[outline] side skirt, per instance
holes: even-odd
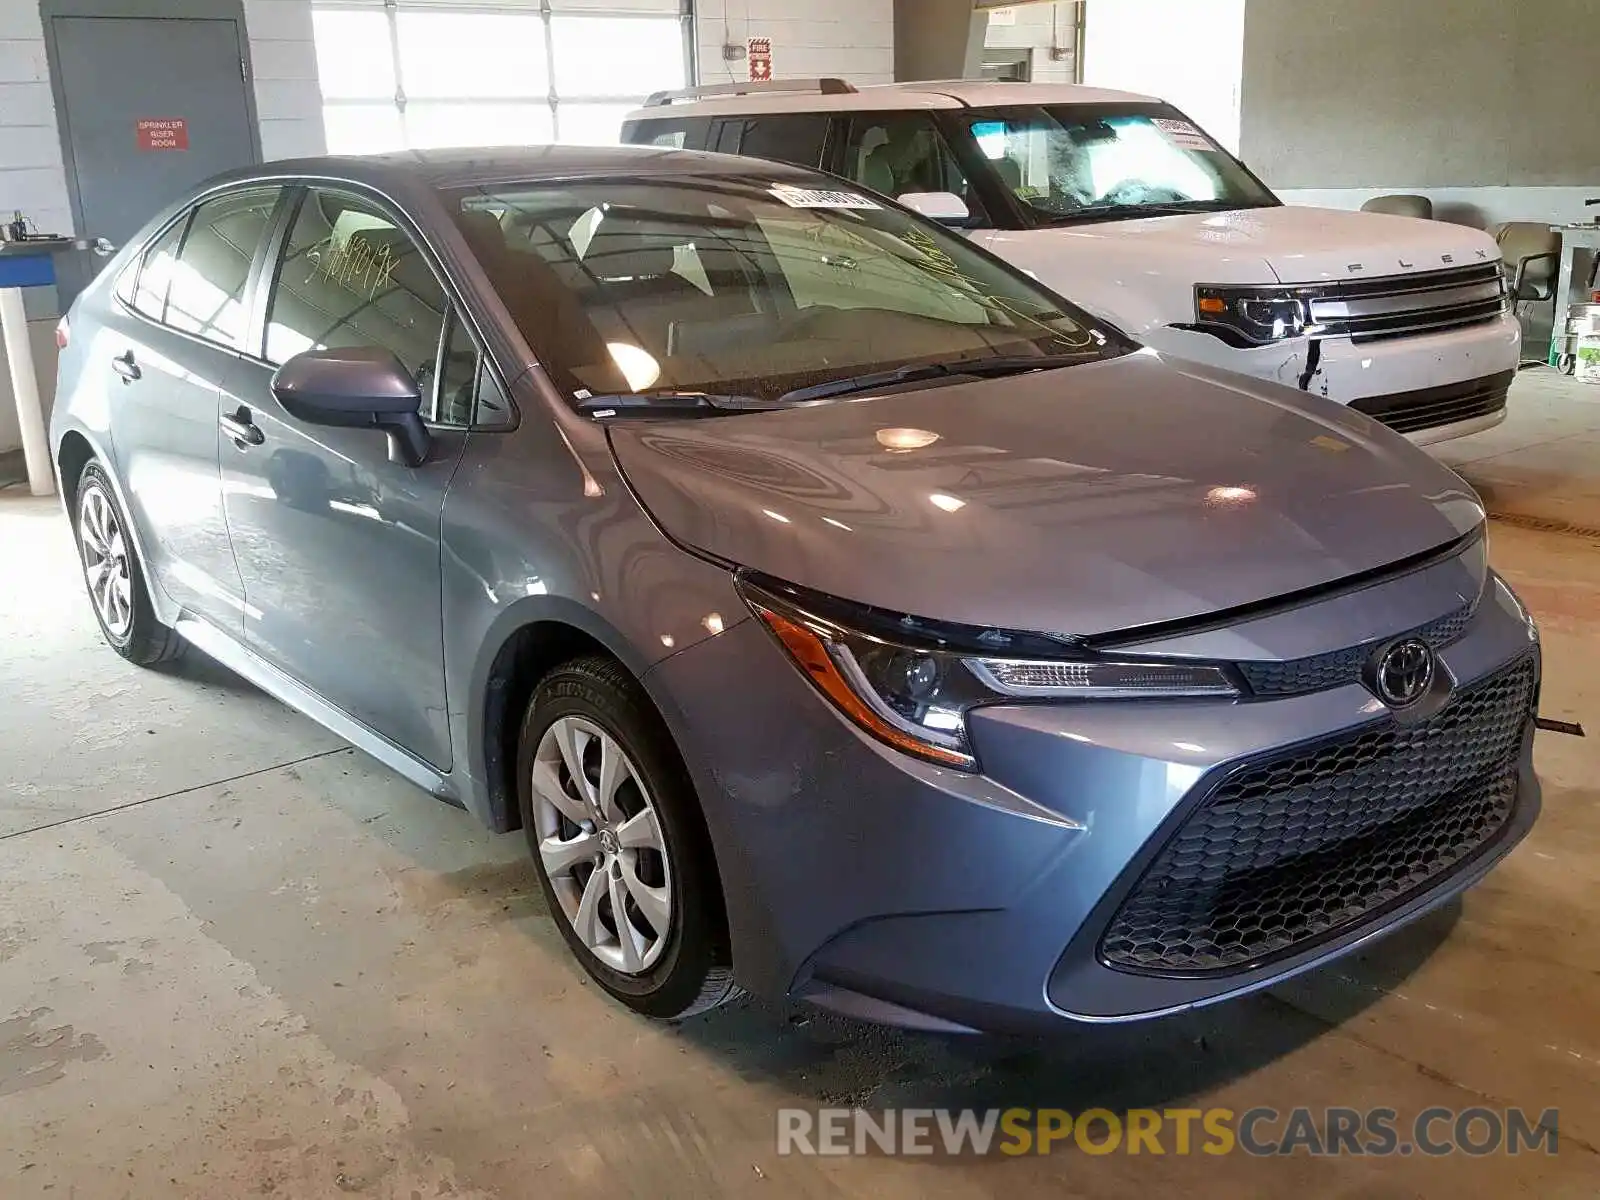
[[[429,764],[385,738],[258,656],[231,636],[203,620],[186,614],[180,616],[175,628],[184,639],[280,701],[338,735],[438,799],[459,807],[460,803],[451,780]]]

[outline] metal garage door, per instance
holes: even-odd
[[[314,0],[315,33],[329,152],[371,152],[402,148],[549,143],[609,143],[617,140],[623,114],[654,90],[684,86],[690,74],[692,36],[688,0],[492,0],[461,3],[438,0]]]

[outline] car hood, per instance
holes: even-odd
[[[668,535],[689,547],[840,598],[948,622],[1086,636],[1200,616],[1323,585],[1437,548],[1478,526],[1484,511],[1461,479],[1376,423],[1333,402],[1201,367],[1175,367],[1147,349],[1114,361],[993,381],[928,388],[865,399],[713,419],[615,423],[609,432],[616,459],[640,499]]]
[[[1296,284],[1408,274],[1500,260],[1500,251],[1488,234],[1461,225],[1388,215],[1288,205],[1210,214],[1185,214],[1064,227],[1062,235],[1102,242],[1122,253],[1144,253],[1161,260],[1176,254],[1192,260],[1197,252],[1212,261],[1238,263],[1246,257],[1259,257],[1271,273],[1266,279]],[[1240,282],[1237,271],[1225,272],[1226,278],[1209,277],[1197,266],[1196,282]]]

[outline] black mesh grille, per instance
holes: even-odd
[[[1402,433],[1413,433],[1502,411],[1506,406],[1514,372],[1504,372],[1496,375],[1454,384],[1436,386],[1413,391],[1360,398],[1351,403],[1351,407]]]
[[[1303,694],[1359,682],[1364,664],[1378,643],[1369,643],[1320,655],[1283,662],[1240,662],[1238,666],[1254,693],[1259,696],[1281,696]],[[1437,650],[1461,636],[1473,616],[1474,606],[1469,604],[1419,628],[1400,635],[1395,638],[1418,637]]]
[[[1147,972],[1191,974],[1238,969],[1290,952],[1337,932],[1442,878],[1494,839],[1513,809],[1520,744],[1532,709],[1535,668],[1530,658],[1464,691],[1435,717],[1409,728],[1387,720],[1339,743],[1252,767],[1227,779],[1184,822],[1118,909],[1101,942],[1101,956],[1108,964]]]

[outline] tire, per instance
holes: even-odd
[[[711,1009],[741,994],[733,981],[720,885],[698,801],[670,735],[638,684],[613,660],[595,656],[562,664],[540,682],[528,706],[518,741],[518,797],[529,848],[553,918],[579,963],[608,993],[636,1012],[659,1019],[678,1019]],[[568,763],[579,761],[586,785],[580,790]],[[603,796],[606,761],[611,761],[612,797]],[[616,898],[621,896],[625,926],[616,924]]]
[[[105,640],[120,656],[137,665],[148,666],[175,660],[187,645],[178,633],[158,620],[147,589],[143,570],[132,538],[128,536],[129,522],[102,467],[92,460],[81,473],[73,501],[73,527],[91,607]]]

